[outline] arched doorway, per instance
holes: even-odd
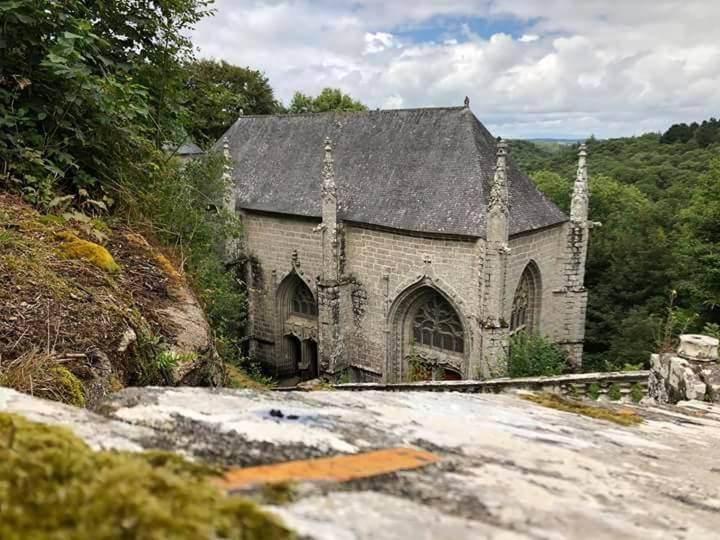
[[[467,337],[461,317],[446,295],[434,287],[427,285],[419,285],[408,290],[399,296],[390,312],[391,337],[388,346],[388,379],[393,380],[447,380],[460,379],[466,364],[466,355],[470,348],[467,342]]]
[[[520,278],[513,297],[510,320],[510,331],[512,335],[521,332],[533,333],[539,331],[541,300],[541,279],[539,269],[534,261],[530,261],[526,266]]]
[[[278,376],[285,378],[288,382],[292,379],[306,380],[318,376],[318,358],[317,347],[318,317],[317,302],[312,291],[306,282],[293,271],[282,282],[278,288],[277,299],[277,310],[280,327],[279,332],[282,339],[277,362],[278,368]]]

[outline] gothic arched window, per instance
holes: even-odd
[[[313,316],[317,316],[317,306],[314,298],[307,286],[298,279],[298,282],[292,291],[291,308],[291,312],[296,314]]]
[[[413,334],[414,342],[418,345],[460,353],[464,353],[464,335],[461,322],[457,314],[450,304],[439,294],[435,292],[418,308],[413,319]]]
[[[510,329],[511,333],[516,333],[522,331],[536,331],[539,320],[539,313],[540,283],[539,272],[534,262],[530,262],[526,267],[521,277],[514,296],[512,304],[510,322]]]

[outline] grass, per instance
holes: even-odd
[[[608,421],[625,426],[634,426],[642,423],[643,419],[633,411],[628,409],[599,407],[587,404],[580,401],[569,399],[555,394],[543,393],[541,394],[530,394],[520,396],[524,399],[549,408]]]
[[[241,389],[264,390],[270,390],[270,385],[259,381],[248,374],[244,371],[237,367],[226,362],[224,366],[225,372],[225,382],[224,386],[228,388]]]
[[[58,540],[89,538],[96,540],[146,539],[203,540],[282,540],[296,538],[291,531],[248,499],[228,495],[213,481],[217,472],[209,467],[188,462],[174,454],[157,451],[141,453],[93,451],[69,430],[31,422],[17,415],[0,413],[0,538],[7,540],[51,538]]]
[[[0,368],[0,386],[8,387],[24,393],[38,397],[62,402],[81,407],[85,405],[85,390],[79,379],[66,368],[57,364],[53,358],[47,353],[31,350],[11,361],[4,363]]]

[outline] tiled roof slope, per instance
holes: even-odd
[[[320,188],[324,138],[332,139],[340,219],[410,231],[484,237],[487,199],[493,178],[496,141],[468,108],[442,108],[241,117],[226,133],[233,162],[233,173],[238,195],[236,206],[240,208],[314,217],[321,216]],[[511,235],[545,227],[565,221],[567,217],[537,190],[525,174],[510,159],[508,179],[511,202]],[[222,138],[215,147],[222,148]]]

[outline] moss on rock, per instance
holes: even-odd
[[[0,413],[0,538],[7,540],[53,538],[58,540],[88,538],[98,540],[133,539],[198,539],[257,540],[294,538],[294,534],[248,499],[229,496],[212,482],[212,469],[190,463],[175,455],[156,451],[147,453],[95,452],[69,430],[31,422],[19,416]]]
[[[63,395],[62,401],[80,407],[85,407],[85,392],[81,381],[66,368],[61,366],[51,368],[51,373]]]
[[[628,409],[593,406],[578,400],[569,399],[555,394],[544,393],[542,394],[533,394],[520,396],[523,398],[543,406],[566,412],[578,414],[594,418],[608,421],[625,426],[633,426],[642,423],[643,419],[633,411]]]
[[[73,233],[69,231],[62,231],[55,233],[56,237],[63,241],[60,250],[62,255],[67,258],[81,259],[89,262],[101,269],[107,272],[112,273],[118,272],[120,268],[111,255],[103,246],[79,238]]]

